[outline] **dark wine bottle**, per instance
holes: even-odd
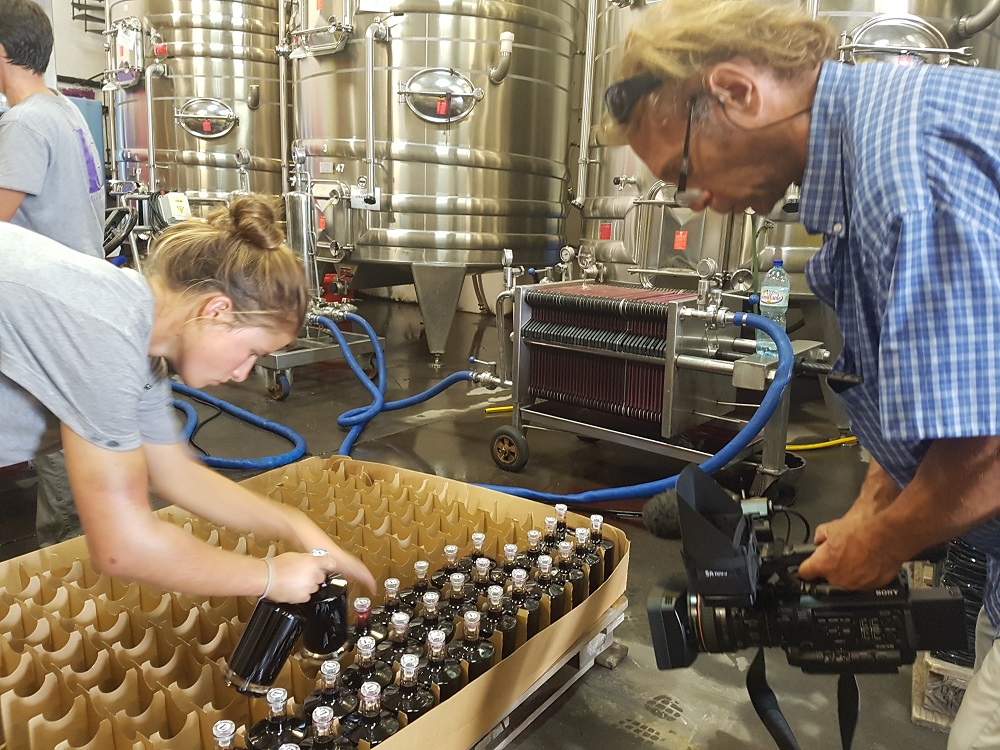
[[[213,726],[213,736],[215,743],[215,747],[219,750],[227,750],[235,748],[236,726],[234,722],[230,720],[219,720]]]
[[[487,604],[483,611],[480,626],[481,638],[490,639],[495,632],[500,632],[502,640],[501,658],[505,658],[511,655],[516,648],[517,630],[516,608],[511,604],[505,609],[504,602],[504,590],[501,586],[495,585],[489,588],[487,592]]]
[[[556,577],[563,582],[572,584],[572,598],[573,606],[579,606],[584,600],[588,594],[587,587],[587,580],[580,562],[573,557],[573,542],[564,541],[559,544],[559,557],[557,563]]]
[[[247,733],[247,745],[250,750],[279,750],[280,746],[290,742],[297,743],[305,737],[306,725],[302,719],[289,715],[287,709],[288,696],[286,689],[278,687],[268,690],[266,696],[270,711],[269,717],[254,724]]]
[[[511,573],[515,567],[521,567],[518,562],[518,547],[514,544],[506,544],[504,547],[504,559],[501,565],[496,566],[490,573],[490,579],[493,584],[504,586],[509,578]]]
[[[307,718],[311,721],[311,726],[306,738],[300,744],[301,750],[352,750],[355,746],[346,736],[335,736],[333,730],[334,710],[328,706],[317,706]],[[358,704],[356,696],[354,700],[355,708]]]
[[[562,503],[556,503],[554,509],[557,520],[557,536],[559,541],[562,541],[569,537],[573,536],[575,532],[574,528],[568,526],[567,522],[568,506]]]
[[[527,637],[531,637],[539,631],[540,627],[541,591],[536,596],[528,587],[528,571],[517,567],[512,573],[508,595],[512,605],[518,609],[525,611],[527,618]]]
[[[445,562],[444,566],[432,575],[431,580],[431,585],[440,591],[450,588],[450,576],[459,571],[458,560],[459,549],[457,545],[446,545],[444,548]]]
[[[558,549],[558,543],[562,540],[559,536],[557,528],[558,520],[553,516],[549,516],[544,519],[545,530],[544,539],[542,545],[543,552],[552,555],[556,554]]]
[[[357,642],[361,637],[368,636],[372,637],[378,642],[382,640],[385,636],[385,629],[382,627],[374,627],[371,620],[371,614],[372,608],[370,599],[366,597],[356,597],[353,602],[353,607],[355,614],[355,623],[350,632],[350,642],[356,646]]]
[[[401,729],[400,722],[394,713],[384,709],[381,704],[381,694],[382,688],[379,683],[370,681],[361,684],[358,710],[341,720],[341,733],[356,745],[364,740],[371,748],[379,745]]]
[[[417,655],[418,659],[423,657],[425,651],[422,644],[412,642],[409,636],[409,629],[410,617],[404,612],[395,612],[392,616],[389,633],[386,639],[376,647],[376,658],[384,661],[389,664],[399,663],[401,657],[405,654]]]
[[[453,573],[450,580],[451,587],[447,594],[443,609],[442,616],[454,620],[462,617],[465,612],[478,610],[478,597],[475,587],[470,583],[466,583],[466,576],[462,573]]]
[[[449,655],[465,663],[467,667],[468,681],[472,681],[483,675],[493,664],[495,653],[495,648],[491,642],[482,640],[480,636],[480,628],[481,614],[477,611],[467,611],[463,617],[463,638],[453,640],[448,646]]]
[[[478,558],[471,572],[471,582],[475,590],[477,598],[484,597],[489,586],[493,584],[491,577],[491,571],[498,568],[494,565],[491,569],[491,561],[486,558]]]
[[[305,626],[306,620],[298,605],[279,603],[260,597],[231,657],[221,667],[223,679],[240,693],[263,696],[274,682],[292,651]]]
[[[439,605],[440,595],[437,591],[432,590],[424,593],[422,605],[422,613],[410,621],[410,640],[419,644],[426,644],[427,635],[431,630],[438,629],[444,631],[446,635],[446,640],[450,641],[454,633],[454,625],[450,618],[441,616]]]
[[[429,563],[423,559],[414,563],[414,570],[415,578],[413,586],[406,588],[400,592],[400,598],[411,610],[415,611],[422,600],[423,595],[432,587],[428,577],[429,569]]]
[[[370,636],[364,636],[358,640],[356,662],[344,670],[341,681],[344,686],[353,690],[359,690],[364,682],[373,681],[384,687],[393,681],[394,675],[391,665],[379,659],[376,659],[374,654],[376,646],[375,640]]]
[[[520,567],[530,571],[537,566],[537,557],[543,553],[542,544],[542,533],[536,529],[532,529],[527,532],[528,546],[522,553],[518,555],[516,567]]]
[[[538,559],[538,568],[536,572],[536,584],[539,591],[549,598],[550,606],[550,621],[554,622],[565,614],[567,610],[567,596],[565,588],[554,573],[552,557],[548,555],[540,555]]]
[[[576,560],[586,566],[588,573],[587,587],[589,596],[604,582],[604,575],[602,559],[594,550],[590,537],[590,529],[586,527],[579,527],[575,529],[576,543],[574,555]]]
[[[594,514],[590,516],[591,526],[591,540],[595,547],[602,556],[603,560],[603,568],[605,580],[611,575],[616,564],[616,550],[614,541],[604,538],[603,531],[604,519],[602,515],[598,514]]]
[[[485,546],[486,534],[479,532],[471,534],[472,551],[467,555],[459,560],[459,571],[469,575],[474,567],[478,559],[483,558],[489,560],[491,570],[497,565],[485,552]]]
[[[439,700],[443,701],[454,695],[464,684],[464,677],[460,661],[448,656],[445,633],[440,630],[431,630],[428,634],[427,644],[428,660],[427,666],[418,674],[418,682],[426,686],[437,685],[439,694]]]
[[[434,707],[436,700],[432,691],[420,685],[417,678],[419,665],[419,658],[412,654],[404,654],[400,661],[400,680],[398,685],[389,685],[383,693],[382,699],[383,705],[387,710],[404,714],[407,718],[407,724],[411,723]]]
[[[385,594],[384,603],[380,606],[373,608],[371,616],[372,627],[387,633],[392,614],[396,612],[405,612],[409,617],[413,617],[413,609],[405,604],[399,596],[401,584],[398,578],[387,578],[384,583]]]
[[[322,586],[310,598],[309,603],[302,605],[306,621],[302,634],[301,656],[309,662],[317,664],[329,659],[337,658],[349,640],[347,604],[347,580],[338,573],[328,575]]]
[[[346,688],[340,682],[341,666],[337,660],[328,660],[322,664],[320,668],[317,689],[308,695],[303,705],[304,718],[308,724],[316,708],[327,706],[332,712],[333,718],[338,719],[356,710],[358,701],[356,691]]]

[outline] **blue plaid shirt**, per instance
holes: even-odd
[[[840,393],[856,436],[900,487],[909,484],[933,439],[1000,435],[1000,102],[1000,71],[946,68],[930,65],[905,67],[876,63],[851,66],[830,62],[823,65],[812,110],[807,167],[802,186],[800,220],[809,231],[824,234],[824,244],[807,266],[808,280],[817,297],[835,309],[844,336],[844,349],[833,370],[862,376],[863,382]],[[966,540],[992,557],[1000,557],[1000,522],[993,521],[968,533]],[[994,627],[1000,623],[1000,568],[992,564],[983,602]]]

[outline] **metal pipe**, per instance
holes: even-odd
[[[375,125],[374,100],[374,41],[385,41],[388,37],[388,28],[377,18],[367,29],[365,37],[366,67],[366,97],[367,101],[366,124],[366,140],[368,171],[368,183],[366,187],[367,192],[364,198],[364,202],[369,205],[374,205],[376,201],[375,166],[376,166],[374,129]]]
[[[152,77],[157,76],[166,76],[167,72],[166,66],[159,61],[145,68],[145,91],[147,123],[147,163],[149,190],[151,194],[156,192],[155,172],[156,168],[153,101],[152,90]]]
[[[279,75],[279,131],[281,162],[281,183],[283,192],[289,188],[289,170],[288,165],[290,154],[290,145],[288,141],[288,119],[287,115],[288,60],[286,55],[278,53]],[[291,5],[291,0],[286,0],[281,6],[279,12],[279,30],[278,35],[279,45],[283,45],[287,42],[288,26],[288,16]]]
[[[964,16],[958,21],[954,30],[960,39],[967,39],[984,30],[994,22],[1000,15],[1000,0],[989,0],[984,8],[973,16]]]
[[[596,42],[597,0],[589,0],[588,6],[586,40],[584,64],[584,85],[579,144],[580,151],[577,184],[577,193],[571,204],[582,209],[585,200],[587,188],[586,184],[589,162],[589,145],[592,117],[594,78],[593,72]]]
[[[500,33],[500,59],[496,66],[491,67],[489,74],[489,80],[495,84],[499,84],[505,79],[508,74],[511,62],[514,37],[514,33],[509,31],[505,31]]]
[[[633,199],[633,205],[639,206],[634,224],[633,241],[631,251],[632,257],[636,257],[641,243],[645,228],[649,222],[648,212],[644,212],[643,205],[656,205],[662,202],[653,199],[668,183],[662,180],[656,180],[647,191],[644,199]],[[649,248],[647,243],[646,251],[643,258],[642,265],[647,268],[649,267]]]

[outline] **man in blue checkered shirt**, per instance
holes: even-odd
[[[1000,557],[1000,265],[1000,73],[995,71],[878,63],[849,66],[835,62],[836,35],[825,23],[813,21],[791,5],[750,0],[667,0],[651,9],[627,38],[619,77],[606,96],[609,113],[630,144],[657,177],[678,186],[677,200],[695,210],[740,211],[747,207],[768,215],[791,182],[801,183],[800,222],[825,240],[806,270],[816,296],[836,309],[845,344],[834,371],[859,375],[864,381],[840,393],[853,430],[873,458],[857,500],[845,516],[816,529],[817,551],[799,567],[800,575],[852,589],[869,589],[893,580],[903,562],[925,548],[962,535],[992,557]],[[991,563],[977,648],[977,669],[953,728],[948,748],[1000,747],[1000,647],[993,644],[1000,617],[999,564]]]

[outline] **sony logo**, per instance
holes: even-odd
[[[726,577],[728,572],[722,571],[710,570],[706,570],[704,573],[705,577],[709,578],[720,577]]]
[[[893,596],[897,593],[893,590],[879,589],[874,592],[877,597],[884,597]]]

